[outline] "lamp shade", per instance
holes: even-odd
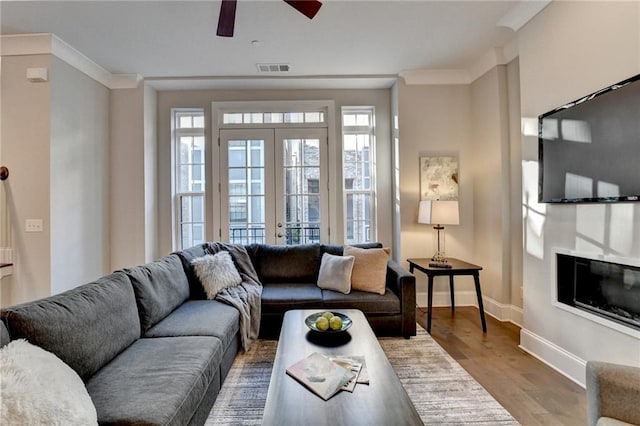
[[[459,225],[459,208],[458,201],[425,200],[422,201],[420,201],[418,217],[418,223],[425,224],[452,225]]]

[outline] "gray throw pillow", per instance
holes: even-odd
[[[217,294],[225,288],[239,285],[243,281],[228,251],[221,251],[213,255],[207,255],[195,259],[191,262],[194,268],[195,273],[202,284],[208,299],[214,299]]]
[[[328,253],[324,253],[322,259],[317,284],[319,288],[324,289],[337,291],[345,294],[349,294],[351,290],[351,275],[355,259],[355,256],[340,256],[332,255]]]

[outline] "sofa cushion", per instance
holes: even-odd
[[[228,251],[221,251],[215,254],[209,254],[195,259],[191,262],[195,271],[196,275],[202,284],[208,299],[213,300],[218,293],[225,288],[237,286],[243,281]]]
[[[271,284],[263,286],[262,297],[262,313],[282,313],[292,309],[298,309],[322,307],[322,290],[314,284],[302,283],[286,283],[282,284]]]
[[[340,256],[344,255],[344,245],[324,244],[321,247],[321,253],[327,253]],[[365,243],[353,244],[350,246],[354,247],[366,249],[375,248],[382,248],[383,246],[381,243],[376,242],[372,243]]]
[[[273,283],[311,283],[316,284],[322,255],[320,244],[311,244],[291,246],[282,246],[259,244],[254,244],[246,247],[260,281],[264,284]]]
[[[320,289],[332,290],[347,294],[351,291],[351,277],[355,256],[338,256],[327,253],[323,253],[317,284]]]
[[[226,349],[239,329],[239,311],[233,307],[214,300],[189,300],[182,305],[146,332],[144,337],[166,337],[189,336],[211,336],[219,338]]]
[[[176,255],[171,255],[147,264],[123,270],[131,280],[135,294],[140,317],[140,321],[143,333],[166,316],[185,301],[189,296],[189,285],[180,258]]]
[[[189,336],[185,337],[144,338],[137,341],[87,381],[87,388],[96,408],[99,424],[143,424],[166,425],[187,425],[204,396],[205,392],[213,380],[219,380],[218,374],[223,352],[221,341],[214,337]]]
[[[204,289],[195,273],[193,266],[191,262],[195,259],[203,256],[208,253],[205,250],[208,244],[204,243],[172,254],[179,256],[189,284],[190,290],[190,299],[206,299],[206,295]]]
[[[54,354],[78,373],[85,380],[127,347],[140,337],[140,324],[133,291],[130,280],[124,273],[117,272],[93,282],[47,298],[3,309],[2,316],[12,339],[22,338]]]
[[[402,311],[400,301],[395,293],[388,291],[383,295],[355,290],[352,290],[350,294],[346,295],[329,290],[322,290],[323,306],[327,308],[346,309],[358,309],[368,314],[398,314]]]
[[[50,352],[29,343],[24,339],[13,341],[0,350],[0,422],[7,425],[63,425],[76,426],[97,425],[96,411],[83,382],[75,371]]]
[[[366,249],[349,246],[345,246],[344,251],[344,255],[354,256],[355,260],[351,280],[352,289],[376,293],[381,295],[385,293],[386,289],[386,276],[387,264],[389,257],[389,250],[376,248],[370,249]]]

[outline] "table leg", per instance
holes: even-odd
[[[487,329],[484,310],[480,284],[479,278],[479,274],[475,272],[474,277],[475,286],[478,302],[478,303],[480,314],[482,325],[483,332],[486,333]]]
[[[428,275],[428,301],[427,324],[427,331],[430,335],[431,331],[432,310],[432,306],[433,302],[432,300],[433,292],[433,277],[432,275]]]
[[[449,278],[450,289],[451,309],[452,313],[456,312],[455,311],[455,304],[454,285],[454,279],[453,275],[450,275]]]

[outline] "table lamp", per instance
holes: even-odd
[[[441,267],[451,267],[445,255],[445,228],[443,225],[459,225],[459,208],[458,201],[424,200],[419,203],[418,223],[425,224],[432,224],[436,226],[432,227],[437,231],[437,247],[436,252],[431,260],[430,266]]]

